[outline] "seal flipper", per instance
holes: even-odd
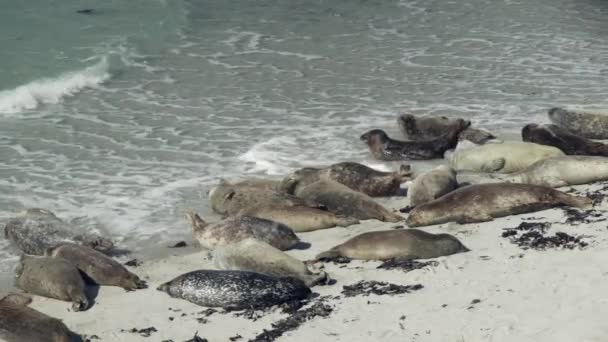
[[[329,261],[333,260],[342,256],[341,252],[337,249],[331,249],[329,250],[321,253],[317,255],[313,261],[315,262],[320,261]]]
[[[541,179],[541,183],[546,186],[554,188],[564,187],[570,185],[565,181],[556,177],[542,177]]]
[[[482,164],[480,168],[482,172],[486,172],[489,173],[493,172],[497,172],[505,167],[506,162],[506,158],[496,158],[498,159],[491,160]]]
[[[413,174],[412,170],[411,169],[411,165],[407,164],[402,164],[399,169],[398,174],[399,178],[399,182],[402,183],[412,178]]]

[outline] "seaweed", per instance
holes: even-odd
[[[399,285],[385,282],[371,281],[361,281],[352,285],[344,285],[342,293],[345,297],[364,296],[369,296],[370,294],[381,295],[394,295],[408,293],[422,289],[423,285],[419,284],[411,285]]]
[[[383,261],[382,264],[375,268],[379,269],[384,269],[388,270],[399,269],[405,272],[409,272],[413,270],[420,269],[424,268],[428,266],[434,267],[438,265],[438,262],[434,261],[424,262],[413,260],[406,260],[398,258],[394,258]]]

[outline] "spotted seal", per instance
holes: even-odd
[[[172,297],[186,300],[195,304],[207,307],[221,307],[226,309],[235,310],[249,308],[264,308],[289,301],[307,298],[311,293],[310,289],[300,280],[292,277],[276,277],[259,273],[246,271],[206,270],[198,270],[181,275],[174,279],[161,285],[156,289],[167,293]]]
[[[458,239],[451,235],[447,234],[433,234],[415,229],[403,229],[401,230],[392,230],[369,232],[360,234],[333,248],[316,256],[315,260],[332,259],[342,256],[354,259],[373,260],[384,260],[393,258],[397,258],[402,260],[417,259],[426,259],[449,255],[457,253],[469,251]]]
[[[444,165],[441,165],[423,174],[416,177],[408,189],[408,197],[410,201],[410,206],[417,206],[434,200],[452,191],[458,187],[458,184],[456,178],[456,171],[448,166]]]
[[[607,156],[608,156],[608,145],[585,138],[571,133],[567,130],[557,125],[548,125],[528,124],[522,128],[522,141],[531,142],[555,147],[560,149],[567,155]]]
[[[31,208],[20,213],[15,217],[9,220],[4,229],[5,237],[18,247],[21,251],[27,254],[38,255],[43,255],[45,250],[62,242],[72,242],[88,246],[101,251],[106,251],[112,248],[113,244],[111,240],[96,235],[83,232],[78,232],[76,228],[60,219],[47,209]]]
[[[406,221],[407,225],[411,227],[426,226],[450,222],[465,223],[470,223],[491,221],[495,218],[537,211],[563,205],[579,208],[590,208],[592,204],[591,198],[573,196],[546,186],[511,183],[492,183],[471,185],[460,188],[437,199],[414,208],[410,213]]]
[[[299,241],[297,235],[288,227],[283,224],[259,218],[248,216],[239,216],[227,218],[215,223],[207,223],[194,211],[188,210],[185,217],[192,227],[194,235],[204,249],[213,249],[217,246],[221,246],[240,241],[246,238],[255,238],[268,243],[273,246],[281,250],[289,249],[295,246]]]
[[[608,139],[608,113],[604,112],[596,112],[580,110],[568,110],[563,108],[555,107],[548,110],[548,117],[553,123],[568,130],[573,133],[580,136],[591,139]]]
[[[402,114],[397,119],[398,125],[407,140],[431,140],[439,137],[454,127],[459,125],[459,121],[464,119],[450,119],[444,116],[437,117],[433,116],[417,116],[409,114]],[[459,140],[468,140],[477,144],[483,144],[489,140],[496,139],[496,136],[486,131],[480,129],[476,129],[469,126],[459,134]],[[470,122],[466,121],[465,122],[470,125]]]

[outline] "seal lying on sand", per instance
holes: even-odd
[[[130,272],[122,265],[113,259],[99,252],[87,247],[69,243],[64,243],[47,250],[47,254],[54,258],[61,258],[71,263],[84,273],[98,285],[117,286],[129,290],[142,289],[147,288],[146,282],[141,280],[138,276]]]
[[[525,141],[556,147],[563,151],[566,155],[608,156],[608,145],[585,138],[571,133],[567,130],[556,125],[547,125],[527,124],[522,130],[522,139]]]
[[[446,157],[451,167],[458,171],[472,171],[491,172],[510,173],[522,170],[536,162],[543,159],[565,155],[562,151],[555,147],[536,144],[535,143],[510,141],[510,142],[487,144],[461,150],[446,154]]]
[[[608,112],[603,113],[586,111],[567,110],[562,108],[551,108],[548,112],[549,119],[555,124],[566,129],[574,134],[591,139],[608,139]]]
[[[287,226],[296,232],[305,232],[335,227],[338,226],[345,227],[359,223],[358,219],[352,217],[340,216],[328,211],[321,210],[314,208],[297,206],[291,207],[253,207],[247,208],[239,212],[238,216],[250,216],[277,222]]]
[[[220,307],[233,310],[249,308],[263,308],[293,300],[303,299],[309,296],[311,291],[301,280],[290,277],[281,278],[253,272],[241,271],[200,270],[187,273],[159,286],[158,290],[168,293],[171,297],[183,299],[202,306],[211,307]]]
[[[82,340],[78,335],[71,331],[63,324],[61,320],[48,316],[38,311],[28,307],[32,300],[31,298],[21,295],[15,294],[10,294],[0,300],[0,340],[8,342],[82,342]]]
[[[400,128],[407,140],[431,140],[440,137],[446,132],[459,125],[459,121],[464,119],[450,119],[444,116],[436,117],[430,117],[416,116],[409,114],[403,114],[398,117],[397,121]],[[459,140],[468,140],[477,144],[483,144],[489,140],[497,138],[488,132],[478,129],[473,128],[469,126],[459,134]],[[464,122],[470,125],[469,120]]]
[[[441,165],[437,167],[415,178],[415,179],[408,189],[408,195],[410,202],[410,206],[417,206],[429,202],[446,194],[452,191],[458,187],[455,170],[445,165]]]
[[[299,188],[295,195],[302,198],[321,203],[327,207],[329,211],[337,214],[356,218],[360,220],[373,219],[388,222],[395,222],[402,221],[403,217],[390,211],[365,194],[355,191],[339,183],[332,181],[320,180],[302,188]],[[283,183],[285,189],[289,192],[296,188],[299,181],[298,176],[294,176],[288,181]]]
[[[590,208],[592,204],[591,198],[572,196],[549,187],[525,184],[505,183],[471,185],[456,190],[433,201],[414,208],[410,213],[406,222],[408,226],[413,227],[440,224],[449,222],[466,223],[483,222],[490,221],[494,218],[537,211],[563,205],[581,208]]]
[[[391,172],[387,172],[379,171],[361,164],[352,162],[341,162],[325,168],[304,168],[296,171],[287,177],[287,180],[295,174],[301,179],[298,186],[303,187],[319,180],[331,180],[342,184],[353,190],[361,192],[373,197],[398,195],[400,189],[400,185],[412,178],[411,166],[407,165],[401,165],[399,171]]]
[[[274,180],[251,178],[252,179],[247,179],[232,183],[232,186],[238,188],[250,188],[268,190],[276,190],[278,185],[280,181]]]
[[[542,185],[552,187],[560,187],[570,185],[575,185],[586,184],[598,181],[608,180],[608,158],[596,156],[563,156],[542,160],[519,172],[511,174],[503,178],[504,182]]]
[[[191,224],[195,238],[197,239],[203,248],[209,249],[213,249],[217,246],[221,246],[240,241],[247,238],[255,238],[265,242],[281,250],[289,249],[295,246],[300,240],[293,231],[288,227],[279,223],[267,220],[249,216],[240,216],[227,218],[215,223],[206,223],[199,215],[192,211],[186,211],[186,220]]]
[[[414,259],[426,259],[449,255],[457,253],[469,251],[458,239],[451,235],[447,234],[433,234],[415,229],[405,229],[403,230],[393,230],[369,232],[358,235],[331,249],[318,255],[315,260],[332,259],[342,256],[354,259],[373,260],[384,260],[394,258],[398,258],[403,260]]]
[[[222,180],[219,185],[212,189],[209,195],[212,208],[216,213],[227,215],[235,215],[240,211],[251,206],[306,206],[319,208],[320,206],[316,203],[299,198],[295,196],[277,191],[248,187],[237,187]]]
[[[264,242],[252,238],[221,247],[216,248],[211,254],[214,264],[218,269],[231,270],[251,271],[279,277],[289,276],[300,279],[308,286],[313,286],[326,279],[327,279],[327,274],[323,272],[314,275],[303,262],[275,248]]]
[[[441,136],[432,140],[416,141],[401,141],[392,139],[382,130],[376,129],[366,132],[359,138],[366,143],[375,159],[387,161],[408,160],[425,160],[442,158],[444,154],[447,150],[455,148],[458,142],[458,134],[469,126],[464,120],[460,120],[458,125],[452,128]]]
[[[107,251],[113,247],[113,243],[108,239],[96,235],[80,232],[73,226],[63,221],[57,217],[51,212],[45,209],[35,208],[31,208],[22,212],[15,217],[8,221],[5,227],[5,237],[13,243],[23,252],[27,254],[38,255],[43,255],[46,249],[54,246],[62,242],[72,242],[88,246],[101,251]]]
[[[16,270],[16,278],[15,285],[19,288],[29,293],[50,298],[66,301],[73,302],[72,307],[74,311],[80,311],[85,310],[89,307],[89,302],[85,293],[85,284],[77,268],[65,259],[26,255],[22,255],[19,265]]]

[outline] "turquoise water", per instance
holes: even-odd
[[[298,167],[350,160],[384,166],[371,160],[358,136],[370,128],[382,128],[399,138],[395,117],[400,112],[470,117],[476,125],[496,132],[515,133],[527,122],[546,122],[545,111],[552,106],[602,107],[607,105],[608,49],[607,3],[594,0],[491,1],[487,0],[443,1],[181,1],[177,0],[81,1],[0,1],[0,9],[0,136],[0,222],[25,207],[45,207],[65,218],[104,232],[136,250],[146,241],[159,242],[189,235],[182,211],[191,207],[208,216],[207,191],[221,177],[280,175]],[[14,260],[14,252],[0,239],[0,259]],[[75,12],[84,8],[94,8],[92,16]]]

